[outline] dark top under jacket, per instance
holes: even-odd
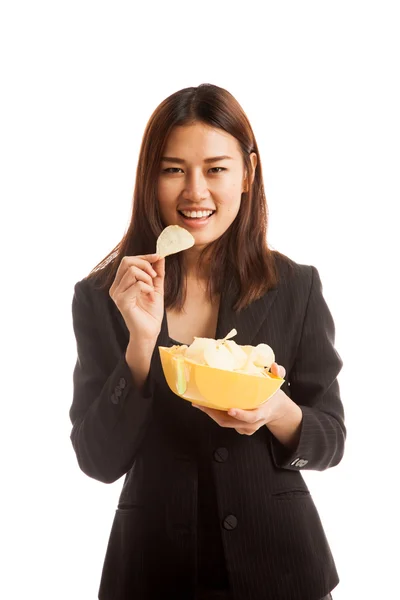
[[[73,325],[77,343],[77,360],[73,376],[74,390],[70,416],[72,424],[71,439],[81,470],[89,476],[105,483],[111,483],[125,476],[107,547],[99,592],[99,600],[158,600],[171,597],[175,600],[193,600],[196,589],[206,577],[223,586],[225,576],[233,600],[318,600],[330,592],[339,581],[333,558],[313,499],[301,474],[302,470],[323,470],[337,465],[343,456],[346,432],[337,376],[343,364],[334,346],[335,327],[324,297],[317,268],[291,262],[292,269],[277,255],[280,283],[240,313],[233,312],[234,286],[226,285],[221,295],[216,337],[221,339],[234,327],[238,333],[234,340],[239,344],[267,343],[274,349],[277,363],[285,367],[286,375],[282,390],[301,407],[303,415],[299,442],[293,451],[288,450],[263,426],[251,436],[241,435],[233,429],[220,427],[212,419],[172,392],[165,382],[157,346],[171,346],[165,314],[145,385],[141,392],[135,387],[125,356],[129,333],[122,316],[108,292],[95,289],[92,278],[76,283],[72,304]],[[214,540],[221,540],[220,553]]]
[[[197,587],[202,590],[229,590],[229,584],[223,549],[221,533],[221,527],[219,519],[217,501],[210,459],[207,455],[198,461],[198,502],[197,525]],[[227,457],[227,449],[216,451],[213,459],[223,463]],[[178,340],[169,337],[170,345],[181,344]]]

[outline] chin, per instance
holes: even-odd
[[[199,250],[203,249],[206,246],[215,242],[222,236],[224,232],[222,232],[218,235],[204,235],[198,234],[191,232],[195,240],[194,248],[195,247]]]

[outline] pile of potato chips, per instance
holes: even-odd
[[[201,365],[206,365],[216,369],[220,369],[242,373],[269,377],[268,371],[275,360],[275,356],[271,347],[266,344],[262,343],[255,346],[247,345],[241,346],[229,338],[236,336],[237,332],[234,328],[224,339],[217,340],[210,338],[203,338],[195,337],[193,342],[190,346],[184,345],[176,345],[171,348],[172,354],[177,355]]]

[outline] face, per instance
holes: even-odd
[[[199,249],[219,238],[231,225],[238,213],[241,201],[241,194],[248,189],[249,179],[253,180],[256,163],[256,153],[251,155],[253,169],[251,175],[246,175],[243,159],[238,141],[225,131],[200,123],[187,126],[178,126],[173,129],[167,141],[160,166],[157,189],[160,212],[165,225],[180,225],[189,231],[195,239],[195,247]]]

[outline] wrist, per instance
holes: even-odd
[[[294,402],[283,392],[281,391],[282,396],[274,411],[272,411],[266,423],[266,425],[273,435],[283,444],[289,448],[295,448],[300,438],[303,415],[301,408]]]
[[[148,375],[150,369],[152,356],[156,342],[146,342],[139,344],[135,343],[130,340],[126,349],[125,356],[126,362],[130,369],[134,383],[140,389],[142,389]]]
[[[284,419],[294,411],[297,406],[291,399],[291,398],[284,393],[280,388],[266,404],[267,409],[268,408],[267,414],[266,425]]]
[[[130,338],[126,350],[126,356],[129,356],[137,358],[142,358],[140,357],[146,358],[151,357],[155,348],[156,340],[141,340],[139,344],[136,340]]]

